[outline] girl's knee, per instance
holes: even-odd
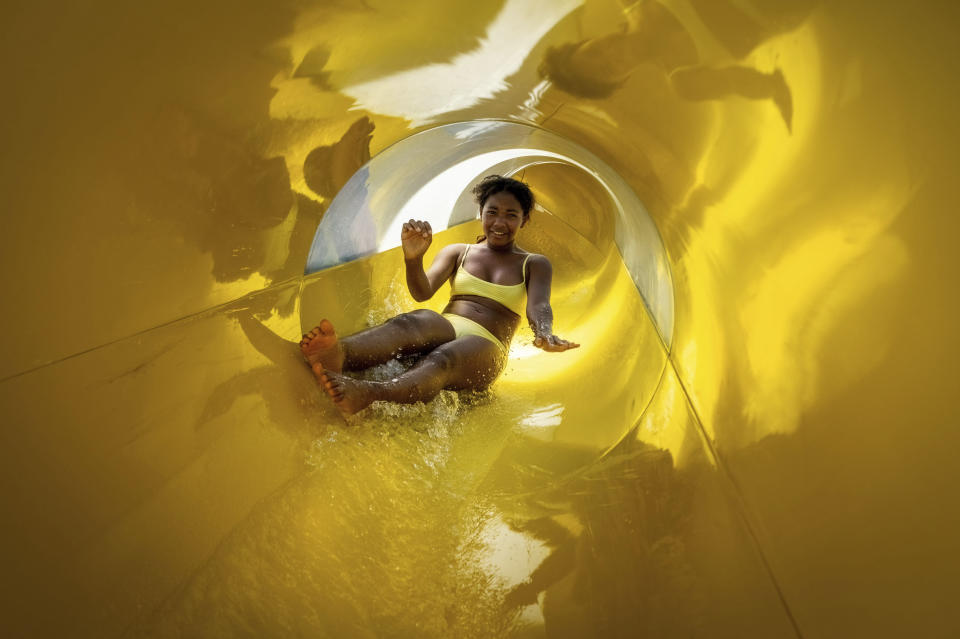
[[[487,344],[481,343],[468,346],[462,342],[468,340],[458,340],[457,343],[447,344],[431,351],[426,359],[443,372],[454,388],[468,388],[476,390],[486,388],[496,379],[503,368],[504,359]]]
[[[387,320],[388,323],[401,328],[404,330],[415,330],[421,325],[424,319],[421,315],[418,315],[418,311],[414,311],[412,312],[404,313],[395,316]]]
[[[427,321],[432,322],[443,319],[441,314],[429,309],[418,309],[405,314],[420,321]]]
[[[451,349],[441,347],[433,350],[427,355],[426,360],[428,361],[444,372],[449,372],[454,370],[458,367],[460,359],[455,352]]]
[[[411,344],[423,345],[428,344],[437,345],[454,338],[454,334],[451,325],[439,314],[429,309],[419,309],[390,318],[387,322],[401,330],[410,337]]]
[[[418,309],[413,311],[398,315],[388,320],[391,323],[401,326],[406,329],[414,329],[427,330],[436,325],[438,320],[445,321],[440,314],[428,309]]]

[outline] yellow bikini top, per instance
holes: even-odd
[[[529,258],[529,253],[524,260],[522,268],[524,281],[515,285],[500,285],[482,279],[470,273],[463,267],[470,245],[465,250],[459,266],[454,275],[451,287],[451,296],[460,295],[473,295],[489,298],[501,304],[518,315],[522,316],[525,309],[526,283],[526,263]]]

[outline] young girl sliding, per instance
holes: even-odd
[[[545,256],[529,253],[515,245],[518,232],[527,224],[535,199],[526,183],[493,174],[483,179],[473,190],[480,208],[483,236],[476,245],[454,244],[442,249],[426,272],[422,260],[432,241],[432,230],[427,222],[411,220],[403,225],[401,236],[408,290],[416,301],[429,300],[446,280],[451,283],[451,298],[441,315],[426,308],[399,315],[381,325],[339,339],[331,323],[326,319],[304,336],[299,346],[322,388],[342,412],[353,414],[377,400],[407,403],[430,400],[441,390],[479,390],[488,387],[504,369],[509,345],[524,312],[535,335],[534,345],[546,351],[559,352],[580,346],[552,334],[552,311],[549,301],[553,267]],[[359,380],[341,374],[345,371],[364,369],[406,355],[422,355],[415,365],[397,378],[383,382]]]

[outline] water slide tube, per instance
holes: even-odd
[[[6,274],[0,382],[4,578],[0,630],[4,637],[940,637],[958,633],[953,594],[960,571],[957,444],[957,220],[953,182],[957,162],[957,7],[943,3],[728,0],[575,0],[236,2],[48,4],[11,6],[4,15],[3,186],[7,212],[0,256]],[[417,307],[441,308],[446,291],[421,306],[408,297],[403,281],[397,226],[410,216],[432,221],[435,246],[473,240],[479,231],[470,186],[493,171],[530,182],[539,200],[519,243],[552,259],[557,332],[584,345],[563,355],[541,353],[524,327],[513,341],[507,371],[486,394],[443,393],[427,405],[377,404],[346,421],[317,389],[295,346],[301,334],[326,316],[345,335]],[[403,369],[393,361],[366,374],[383,378]]]

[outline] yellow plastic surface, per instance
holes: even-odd
[[[211,2],[18,4],[3,19],[2,159],[4,304],[0,382],[2,513],[0,633],[5,637],[948,637],[960,634],[954,597],[960,573],[958,381],[957,46],[955,4],[792,0],[588,0]],[[301,333],[325,316],[346,334],[416,306],[404,290],[397,250],[302,277],[314,230],[340,186],[378,151],[430,126],[485,117],[537,125],[590,149],[623,176],[652,214],[670,257],[676,307],[672,346],[663,345],[612,242],[609,211],[584,188],[567,198],[563,168],[534,167],[525,175],[548,210],[524,229],[520,244],[552,258],[557,332],[584,345],[559,356],[537,352],[521,330],[507,371],[489,394],[444,394],[426,406],[377,405],[347,424],[318,391],[295,346]],[[476,235],[467,223],[437,235],[435,247]]]

